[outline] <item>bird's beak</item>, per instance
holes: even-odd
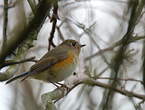
[[[87,45],[84,44],[79,46],[81,47],[81,48]]]

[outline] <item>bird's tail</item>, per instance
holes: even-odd
[[[15,80],[17,80],[17,79],[28,75],[30,72],[28,71],[29,72],[24,72],[9,79],[6,83],[6,84],[10,83]]]

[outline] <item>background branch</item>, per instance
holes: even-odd
[[[139,16],[140,16],[144,6],[145,2],[145,0],[140,0],[142,1],[136,0],[132,1],[130,1],[132,5],[131,11],[130,18],[128,25],[128,28],[126,33],[122,39],[122,42],[120,48],[119,47],[118,51],[115,56],[112,60],[112,69],[113,67],[111,74],[112,72],[111,76],[115,78],[113,79],[117,79],[119,75],[119,69],[123,61],[124,55],[125,57],[125,52],[128,46],[128,43],[131,38]],[[104,105],[102,109],[103,110],[112,109],[112,104],[114,93],[112,90],[107,91],[107,89],[105,93],[104,92],[104,97],[105,97],[103,101],[102,102],[103,106]],[[118,86],[117,85],[117,80],[113,80],[115,81],[110,81],[111,85],[114,87]]]
[[[7,42],[7,32],[8,18],[8,0],[4,0],[4,4],[3,11],[4,9],[3,14],[3,40],[2,49],[0,50],[4,50],[6,46]]]
[[[49,51],[51,46],[55,47],[55,45],[53,41],[55,31],[58,17],[57,10],[58,12],[58,3],[56,2],[53,6],[53,14],[51,19],[50,22],[52,22],[52,28],[50,34],[50,36],[48,40],[49,42],[48,49]]]
[[[35,14],[33,18],[32,18],[27,26],[23,31],[19,33],[16,36],[12,36],[7,42],[7,48],[6,46],[4,50],[0,52],[0,58],[1,64],[0,64],[1,66],[7,56],[11,54],[22,42],[31,36],[32,37],[35,32],[35,34],[38,33],[46,18],[50,10],[53,3],[51,0],[50,1],[48,0],[41,0],[40,4],[39,4]]]
[[[145,100],[145,95],[135,93],[124,89],[118,88],[114,88],[112,85],[103,83],[98,81],[93,80],[89,78],[85,78],[87,79],[84,79],[80,81],[76,81],[74,85],[67,90],[67,93],[65,88],[66,87],[62,86],[61,87],[56,89],[51,92],[46,93],[41,96],[43,104],[43,108],[46,108],[43,110],[56,110],[56,108],[53,102],[53,101],[57,101],[61,99],[63,97],[67,95],[75,88],[81,84],[83,84],[91,86],[96,86],[111,90],[118,93],[129,97],[141,99],[139,100]]]

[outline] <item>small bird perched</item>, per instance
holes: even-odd
[[[73,73],[76,67],[78,60],[81,48],[85,46],[86,45],[82,45],[78,42],[74,40],[66,40],[59,45],[50,51],[45,54],[38,62],[33,65],[32,66],[28,72],[25,72],[15,76],[9,79],[6,83],[7,84],[19,78],[23,77],[25,80],[27,77],[31,77],[35,79],[41,80],[47,82],[53,82],[51,83],[59,82],[65,79]]]

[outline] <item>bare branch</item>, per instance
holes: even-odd
[[[28,62],[37,62],[35,59],[34,61],[35,57],[31,57],[31,58],[24,59],[20,61],[15,61],[9,60],[5,61],[2,67],[0,68],[7,66],[17,64]]]
[[[8,18],[8,0],[4,0],[4,4],[3,13],[3,18],[4,16],[3,20],[4,18],[3,23],[3,40],[2,49],[0,50],[2,50],[6,47],[7,41],[7,32]]]
[[[13,51],[24,41],[29,38],[31,34],[32,38],[33,36],[32,34],[36,33],[34,34],[38,33],[45,20],[45,19],[47,16],[52,4],[54,4],[51,1],[51,0],[50,1],[46,0],[41,0],[40,4],[39,4],[34,17],[29,23],[29,24],[22,32],[18,33],[17,32],[17,36],[12,36],[11,39],[10,38],[7,42],[7,48],[6,46],[4,50],[0,52],[0,61],[1,61],[0,65],[4,62],[5,58],[13,52],[11,51]]]
[[[50,33],[50,36],[48,40],[49,41],[48,50],[50,50],[51,44],[54,48],[55,46],[55,45],[53,41],[55,31],[58,17],[57,10],[58,12],[58,3],[56,2],[53,6],[53,15],[50,21],[53,22],[52,25],[52,29]]]

